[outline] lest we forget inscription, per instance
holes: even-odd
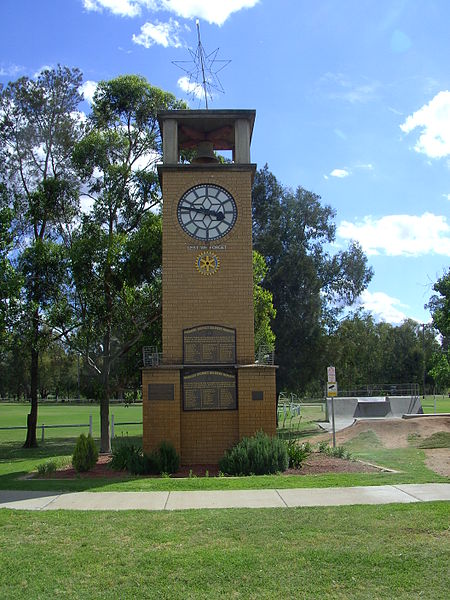
[[[234,364],[236,361],[236,337],[235,330],[221,326],[209,325],[204,325],[184,330],[183,335],[183,345],[184,363],[190,365],[199,364]]]
[[[183,406],[185,411],[200,410],[232,410],[237,408],[236,382],[236,378],[235,374],[211,370],[209,371],[201,371],[183,376]]]

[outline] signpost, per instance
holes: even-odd
[[[332,428],[333,444],[333,448],[336,447],[335,426],[334,402],[334,398],[337,397],[337,387],[335,367],[329,366],[327,369],[327,397],[331,397],[332,417]]]

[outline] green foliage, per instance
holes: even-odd
[[[335,447],[329,446],[328,442],[320,442],[318,445],[318,451],[332,457],[342,458],[348,460],[352,460],[352,454],[343,446],[337,446]]]
[[[264,347],[269,351],[273,351],[275,346],[275,336],[271,327],[271,324],[276,315],[276,311],[273,306],[273,296],[271,292],[262,287],[262,283],[267,274],[267,266],[263,256],[257,252],[253,250],[253,291],[254,313],[255,351],[257,352],[259,348]]]
[[[433,290],[438,293],[431,297],[428,306],[432,315],[434,327],[440,332],[444,339],[448,341],[450,338],[450,267],[446,273],[433,285]]]
[[[409,318],[397,327],[384,322],[376,323],[372,315],[361,310],[345,317],[330,333],[327,339],[327,349],[323,357],[322,372],[325,373],[326,363],[335,365],[341,390],[352,390],[367,384],[380,384],[388,382],[404,383],[408,382],[421,384],[423,380],[423,370],[428,371],[432,364],[432,355],[440,348],[436,338],[436,330],[429,326],[422,326]],[[431,385],[431,378],[427,378],[426,385]]]
[[[134,456],[142,454],[142,449],[138,446],[127,441],[115,441],[112,446],[111,459],[109,465],[112,470],[130,470],[130,465]]]
[[[161,153],[161,141],[157,119],[158,111],[187,107],[171,94],[152,86],[142,77],[135,75],[126,75],[98,83],[89,122],[90,130],[75,148],[74,159],[79,174],[93,200],[92,212],[85,216],[73,237],[72,256],[74,282],[80,299],[80,305],[73,317],[74,323],[82,321],[71,341],[82,349],[88,365],[97,379],[97,387],[101,392],[101,410],[102,414],[101,449],[109,450],[109,440],[107,428],[110,396],[115,382],[113,377],[127,379],[136,375],[138,344],[142,345],[144,336],[158,336],[160,325],[155,325],[161,315],[161,219],[150,210],[160,202],[160,190],[155,165]]]
[[[262,284],[273,296],[273,304],[277,311],[273,327],[277,342],[277,361],[280,365],[277,380],[280,389],[292,391],[304,391],[316,380],[322,376],[321,357],[323,353],[327,328],[335,323],[337,317],[344,308],[352,304],[368,284],[372,276],[372,270],[367,265],[367,259],[358,244],[352,243],[347,250],[332,254],[326,250],[335,239],[335,212],[330,206],[322,205],[320,197],[300,187],[294,191],[282,186],[266,167],[256,173],[253,188],[253,237],[254,247],[264,258],[268,268]]]
[[[159,446],[156,452],[158,459],[159,466],[160,472],[169,473],[174,473],[178,470],[180,463],[180,459],[172,443],[166,441],[162,441]]]
[[[41,463],[37,465],[37,470],[39,475],[42,476],[47,476],[52,474],[56,471],[58,467],[58,463],[54,460],[51,460],[44,463]]]
[[[303,461],[308,457],[312,450],[311,444],[308,442],[301,444],[296,440],[292,439],[287,442],[287,447],[289,459],[289,467],[297,469],[301,468]]]
[[[143,475],[170,474],[174,473],[178,470],[180,462],[179,456],[171,442],[163,441],[154,452],[147,454],[143,453],[142,448],[131,443],[125,442],[116,443],[113,447],[112,452],[112,459],[110,465],[112,469],[122,470],[126,470],[135,475]]]
[[[94,441],[91,435],[85,436],[85,434],[81,434],[78,438],[76,444],[72,457],[72,464],[77,472],[86,472],[93,468],[97,462],[98,456],[98,451]]]
[[[450,350],[446,353],[435,353],[432,358],[432,367],[429,371],[429,374],[433,379],[438,389],[443,392],[450,387]]]
[[[270,437],[261,431],[252,437],[245,437],[236,445],[227,451],[219,463],[219,470],[230,475],[248,475],[253,474],[257,475],[270,474],[286,470],[289,463],[288,451],[286,443],[282,440],[276,437]]]

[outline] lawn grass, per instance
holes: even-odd
[[[373,432],[364,432],[345,445],[355,457],[399,472],[329,474],[297,476],[256,476],[240,478],[219,477],[182,479],[163,479],[128,476],[121,480],[99,479],[92,480],[79,478],[71,481],[46,479],[42,480],[22,479],[37,469],[38,465],[52,459],[64,462],[70,460],[78,434],[84,430],[64,429],[50,430],[44,442],[35,449],[23,449],[22,444],[24,432],[15,430],[9,433],[14,439],[4,440],[0,433],[0,489],[16,489],[70,491],[148,491],[258,489],[354,486],[359,485],[378,485],[406,483],[448,482],[448,478],[436,474],[425,467],[425,453],[415,445],[408,448],[394,449],[385,449]],[[98,406],[84,405],[46,405],[41,407],[41,413],[48,422],[81,422],[91,414],[98,416]],[[28,405],[0,404],[0,417],[6,415],[8,423],[15,424],[27,413]],[[141,406],[113,406],[112,411],[119,416],[116,420],[139,420]],[[312,422],[303,421],[300,434],[305,440],[316,431]],[[128,439],[139,445],[143,442],[138,435]],[[290,432],[284,431],[285,438]],[[62,434],[69,437],[56,437]]]
[[[438,396],[428,395],[424,398],[420,397],[424,413],[431,414],[435,412],[435,402],[436,404],[436,413],[450,413],[450,398],[446,395],[440,395]]]
[[[49,404],[41,403],[38,409],[38,425],[37,438],[41,440],[41,432],[40,425],[82,424],[86,427],[74,428],[57,428],[45,429],[45,439],[66,437],[75,438],[82,433],[88,434],[89,429],[89,416],[92,415],[93,425],[93,437],[100,437],[100,420],[99,405],[93,404],[75,404],[59,403]],[[26,421],[30,408],[28,403],[0,403],[0,427],[26,426]],[[111,405],[109,414],[114,415],[114,423],[125,422],[137,422],[142,421],[142,405],[131,405],[127,407],[123,405]],[[0,429],[0,443],[14,441],[24,441],[26,437],[26,429],[5,431]],[[133,436],[142,435],[142,425],[115,425],[115,432],[116,436],[128,435]]]
[[[50,479],[34,480],[20,478],[35,470],[38,464],[54,458],[61,460],[67,459],[73,451],[75,440],[61,439],[52,439],[32,450],[23,448],[14,443],[0,445],[0,489],[15,489],[73,491],[159,491],[254,489],[301,488],[316,487],[347,487],[361,485],[380,485],[406,483],[448,482],[448,478],[440,476],[426,468],[424,464],[425,456],[423,450],[416,448],[387,449],[376,444],[371,445],[369,440],[359,436],[346,445],[355,457],[392,469],[398,470],[399,473],[382,472],[376,473],[350,473],[296,476],[273,475],[269,476],[188,478],[181,479],[136,477],[128,476],[122,480],[96,479],[54,480]],[[136,444],[141,440],[131,438]]]
[[[0,597],[9,600],[49,598],[82,599],[120,598],[183,599],[290,599],[401,599],[421,598],[436,600],[447,598],[450,585],[448,568],[449,542],[447,503],[434,502],[398,505],[249,510],[245,509],[162,512],[86,512],[60,511],[54,512],[0,511],[0,546],[3,550],[0,565]]]

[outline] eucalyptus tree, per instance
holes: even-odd
[[[434,292],[427,306],[431,312],[434,327],[438,330],[441,336],[441,346],[438,352],[433,356],[432,367],[429,372],[438,387],[443,391],[450,386],[450,267],[436,282],[433,287]]]
[[[77,343],[93,373],[97,376],[100,399],[101,433],[101,451],[110,450],[109,429],[109,402],[111,391],[111,371],[114,365],[127,354],[160,316],[160,304],[161,226],[159,217],[154,213],[160,201],[159,185],[155,165],[161,155],[161,142],[157,120],[158,111],[187,107],[171,94],[152,86],[142,77],[135,75],[124,75],[98,84],[93,100],[89,132],[77,146],[74,157],[85,186],[85,192],[92,205],[90,212],[84,215],[79,229],[74,236],[72,254],[74,280],[77,291],[79,315],[82,323],[77,332]]]
[[[367,265],[367,260],[358,243],[351,243],[347,249],[335,253],[330,250],[335,238],[335,211],[329,206],[322,204],[319,196],[299,186],[295,191],[281,185],[266,166],[256,174],[253,189],[253,246],[265,259],[268,269],[262,285],[273,294],[273,303],[277,312],[274,324],[277,360],[280,366],[277,381],[278,388],[296,391],[304,391],[321,376],[321,360],[325,347],[325,334],[345,308],[353,303],[368,284],[372,276],[372,270]]]
[[[33,79],[24,77],[8,84],[0,93],[0,173],[9,203],[14,212],[13,226],[16,243],[14,250],[18,266],[23,278],[22,311],[21,317],[30,350],[30,399],[31,403],[25,447],[36,447],[36,430],[38,403],[38,364],[39,354],[49,338],[45,321],[49,309],[54,306],[62,296],[64,278],[66,271],[62,260],[61,236],[65,234],[77,211],[78,182],[72,163],[72,149],[83,133],[83,121],[77,109],[82,99],[78,91],[82,78],[80,70],[59,66],[53,69],[45,69]]]

